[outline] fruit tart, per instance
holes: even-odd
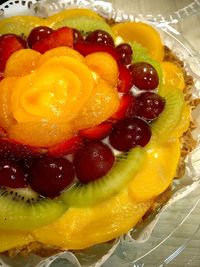
[[[129,22],[117,23],[105,20],[102,16],[88,9],[72,9],[63,11],[45,19],[37,17],[21,16],[6,18],[0,21],[0,69],[1,73],[0,92],[0,252],[7,252],[12,255],[26,250],[39,253],[41,249],[60,251],[84,249],[93,245],[109,241],[127,232],[151,213],[159,206],[164,204],[170,196],[170,187],[175,177],[179,176],[176,169],[183,170],[183,158],[194,145],[190,135],[190,111],[193,104],[189,97],[192,78],[187,75],[180,60],[164,45],[158,32],[150,25],[140,22]],[[189,141],[185,149],[185,136]]]

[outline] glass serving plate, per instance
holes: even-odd
[[[184,264],[188,266],[200,266],[200,257],[199,253],[200,245],[200,222],[198,214],[200,214],[200,188],[199,184],[200,168],[199,129],[197,128],[195,135],[197,141],[197,147],[192,155],[188,157],[186,175],[180,180],[174,182],[174,195],[166,207],[146,224],[124,236],[112,242],[95,246],[82,252],[70,253],[62,253],[57,256],[45,259],[32,255],[26,259],[19,257],[11,259],[4,256],[0,257],[0,266],[7,267],[55,267],[72,266],[97,267],[101,266],[108,267],[122,267],[129,266],[133,267],[152,266],[183,266],[183,258],[185,259]],[[200,1],[187,1],[187,6],[182,6],[179,0],[179,10],[175,11],[169,10],[162,14],[150,13],[145,10],[133,8],[134,13],[130,10],[128,14],[119,6],[119,1],[113,1],[71,0],[60,0],[56,1],[46,0],[18,1],[12,0],[0,5],[2,12],[1,16],[7,17],[12,15],[35,14],[39,16],[48,16],[64,8],[79,7],[83,7],[90,8],[98,12],[105,17],[112,18],[117,21],[143,21],[154,25],[160,33],[166,45],[172,49],[180,59],[184,60],[186,70],[193,76],[195,84],[193,91],[195,97],[200,97],[200,55],[182,35],[178,31],[176,25],[187,17],[196,12],[200,11]],[[197,121],[200,125],[199,111],[197,111],[195,115]],[[139,1],[144,4],[139,6],[145,8],[145,1]],[[137,7],[136,1],[128,1],[130,2]],[[118,2],[118,6],[114,3]]]

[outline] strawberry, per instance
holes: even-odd
[[[43,54],[44,53],[49,50],[56,47],[63,46],[73,47],[73,30],[70,28],[66,27],[62,27],[54,31],[48,35],[44,38],[35,43],[32,48],[33,49]]]
[[[48,148],[48,155],[49,155],[56,157],[60,157],[69,154],[75,153],[81,146],[82,148],[83,143],[83,139],[79,136],[74,136],[73,138],[66,140],[61,143],[55,145]]]
[[[132,111],[131,107],[133,107],[135,103],[135,97],[131,94],[125,94],[127,95],[123,95],[120,100],[120,104],[118,110],[109,118],[112,120],[120,120],[124,118],[128,115],[129,115],[130,111],[131,109]]]
[[[19,40],[18,40],[16,36],[12,35],[5,35],[0,37],[0,71],[3,72],[5,68],[6,64],[6,63],[8,59],[11,55],[13,53],[17,51],[18,50],[23,49],[23,47]]]
[[[13,160],[25,159],[35,157],[37,157],[46,152],[46,150],[36,147],[32,147],[28,145],[25,145],[14,140],[9,138],[3,137],[5,138],[0,138],[0,158],[3,158]]]
[[[111,131],[112,127],[112,123],[110,122],[105,122],[97,126],[90,128],[84,129],[79,132],[82,137],[93,140],[100,140],[108,136]]]
[[[86,55],[97,52],[106,52],[113,56],[117,62],[120,58],[119,55],[113,46],[106,44],[102,44],[86,42],[78,42],[74,44],[76,50],[84,56],[88,56]]]
[[[126,93],[130,90],[133,85],[133,79],[131,71],[124,66],[125,65],[119,64],[118,63],[119,74],[118,91],[122,93]]]

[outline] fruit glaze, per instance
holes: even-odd
[[[189,127],[190,121],[190,108],[184,99],[183,90],[185,86],[183,69],[172,62],[164,60],[164,47],[158,32],[151,26],[144,23],[128,22],[108,24],[99,14],[86,9],[72,9],[63,11],[46,19],[28,16],[22,16],[7,18],[0,21],[0,69],[1,73],[0,92],[0,124],[1,128],[0,151],[0,252],[27,246],[35,242],[62,250],[73,249],[82,249],[99,243],[108,241],[125,233],[137,224],[150,208],[158,196],[170,186],[176,173],[181,151],[180,138]]]

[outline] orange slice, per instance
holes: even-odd
[[[177,88],[181,90],[183,90],[185,86],[184,77],[182,69],[173,63],[165,61],[161,63],[161,65],[163,72],[163,84],[166,85],[172,85]]]
[[[151,26],[145,23],[139,22],[122,22],[124,23],[120,23],[113,26],[112,29],[116,37],[118,36],[122,38],[125,42],[130,42],[134,41],[140,44],[144,47],[146,47],[153,58],[159,61],[162,61],[164,56],[164,49],[159,33]]]
[[[170,184],[175,176],[178,163],[180,156],[180,143],[178,138],[173,141],[169,141],[163,145],[147,151],[147,155],[146,162],[143,169],[135,176],[129,187],[130,196],[131,195],[135,201],[145,201],[152,198],[157,196],[167,189]]]
[[[88,67],[95,72],[103,79],[108,82],[111,86],[116,86],[118,81],[118,68],[117,64],[115,60],[110,54],[103,52],[95,52],[97,53],[93,53],[85,57],[85,60]]]
[[[4,76],[7,77],[14,77],[23,76],[30,73],[31,71],[35,69],[37,60],[40,58],[40,53],[31,49],[21,49],[12,54],[8,60],[6,66],[4,73]]]

